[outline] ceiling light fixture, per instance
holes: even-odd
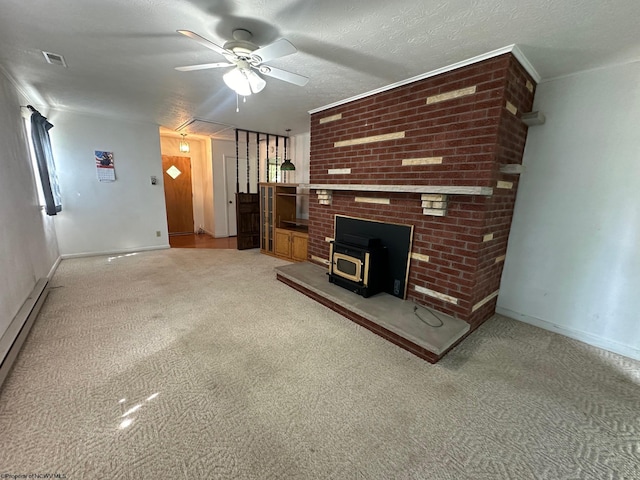
[[[187,134],[183,133],[181,133],[182,139],[179,143],[179,151],[182,153],[189,153],[190,151],[190,147],[189,143],[185,140],[185,138]]]
[[[254,93],[258,93],[263,90],[266,85],[265,80],[252,70],[249,64],[244,60],[240,60],[235,68],[222,76],[227,86],[233,90],[239,95],[246,97]]]
[[[284,156],[285,158],[283,162],[280,167],[281,172],[282,171],[295,171],[295,166],[290,159],[287,158],[287,144],[289,137],[289,133],[292,129],[286,129],[287,133],[287,137],[285,137],[284,142]]]

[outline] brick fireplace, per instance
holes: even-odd
[[[406,296],[416,303],[464,320],[474,329],[494,314],[505,256],[527,131],[519,115],[531,111],[536,83],[512,53],[506,53],[476,63],[313,113],[311,119],[309,230],[309,261],[322,265],[327,262],[336,214],[383,222],[409,224],[414,226]]]

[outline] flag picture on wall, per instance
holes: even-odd
[[[97,172],[97,177],[100,182],[111,182],[115,181],[115,172],[113,156],[113,152],[103,151],[95,150],[95,160]]]

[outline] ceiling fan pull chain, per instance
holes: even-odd
[[[239,112],[239,96],[236,92],[236,112]]]

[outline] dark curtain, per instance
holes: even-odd
[[[48,131],[54,126],[36,110],[31,106],[27,107],[32,111],[31,120],[31,131],[32,141],[35,152],[40,178],[45,198],[46,208],[47,215],[55,215],[62,210],[61,201],[61,196],[52,152],[50,139]]]

